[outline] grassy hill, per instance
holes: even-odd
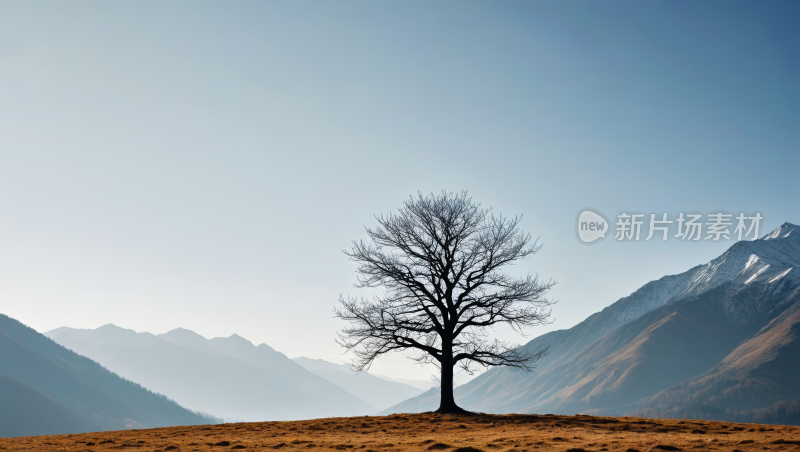
[[[26,438],[0,439],[0,450],[55,450],[68,452],[89,450],[221,451],[233,450],[250,451],[276,450],[287,451],[312,450],[316,452],[341,451],[408,452],[431,451],[468,452],[526,452],[543,451],[572,452],[637,451],[660,452],[688,450],[737,451],[794,451],[800,443],[800,427],[743,424],[690,420],[658,420],[629,417],[622,418],[583,416],[535,415],[441,415],[433,413],[381,417],[327,418],[301,421],[223,424],[212,426],[195,426]]]

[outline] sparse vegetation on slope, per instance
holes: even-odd
[[[464,452],[531,452],[535,451],[608,452],[719,451],[741,452],[768,451],[797,451],[800,447],[800,427],[725,423],[711,421],[580,416],[532,415],[442,415],[433,413],[380,417],[332,418],[303,421],[225,424],[52,436],[0,439],[0,450],[15,451],[42,450],[77,451],[127,450],[170,451],[280,450],[285,451],[350,451],[377,452],[433,451]]]

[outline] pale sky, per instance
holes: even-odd
[[[799,4],[795,2],[627,2],[551,1],[527,2],[205,1],[17,1],[0,3],[0,311],[42,332],[58,327],[94,328],[108,323],[157,334],[182,326],[209,337],[237,334],[294,356],[347,361],[333,339],[341,324],[331,316],[339,294],[356,295],[354,265],[340,252],[375,223],[373,215],[393,211],[411,194],[467,189],[476,200],[507,216],[523,215],[521,226],[545,244],[540,254],[510,270],[555,279],[553,325],[529,331],[531,337],[575,324],[651,280],[708,262],[734,242],[652,242],[579,244],[574,227],[577,212],[589,206],[613,218],[618,212],[761,212],[761,235],[787,221],[800,224],[800,68]],[[430,372],[398,357],[379,361],[373,371],[398,377],[427,378]],[[499,330],[498,335],[521,342],[528,340]]]

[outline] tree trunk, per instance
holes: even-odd
[[[454,389],[453,379],[454,373],[454,364],[452,360],[452,347],[443,346],[441,366],[441,383],[440,408],[435,412],[442,413],[449,413],[453,414],[460,413],[467,413],[467,411],[457,406],[454,399],[453,389]]]

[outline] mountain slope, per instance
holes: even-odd
[[[494,369],[455,390],[456,401],[466,408],[486,412],[544,412],[567,413],[582,412],[623,414],[635,409],[656,409],[647,407],[633,408],[635,402],[708,371],[733,351],[737,346],[771,322],[791,305],[800,278],[796,269],[800,263],[800,233],[797,226],[786,223],[760,240],[736,243],[718,258],[679,275],[668,276],[652,282],[570,329],[548,333],[526,344],[526,348],[549,346],[550,355],[541,361],[535,374],[527,374],[511,369]],[[430,392],[384,411],[389,412],[407,411],[412,412],[436,409],[439,395]],[[796,379],[800,376],[792,366],[780,366]],[[759,353],[765,353],[769,347],[761,346]]]
[[[392,377],[382,374],[376,374],[376,373],[372,375],[387,381],[402,383],[409,386],[425,391],[426,391],[435,385],[431,379],[426,380],[417,379],[399,378]]]
[[[351,371],[348,365],[339,365],[322,360],[301,357],[292,359],[309,371],[333,383],[370,404],[378,409],[384,409],[410,398],[416,397],[425,391],[401,383],[387,381],[365,372],[356,373]]]
[[[738,346],[709,371],[669,388],[630,407],[626,407],[625,411],[660,417],[698,417],[708,419],[730,419],[742,422],[800,424],[800,387],[798,383],[800,375],[800,289],[796,285],[793,289],[775,290],[784,296],[782,304],[773,308],[778,314],[756,333]]]
[[[47,333],[58,343],[98,361],[113,371],[156,390],[168,394],[180,403],[193,409],[214,413],[225,418],[252,421],[294,419],[371,414],[378,410],[330,382],[307,371],[297,364],[264,344],[258,347],[238,336],[208,340],[188,330],[180,329],[159,336],[127,330],[111,325],[107,325],[94,330],[80,330],[61,328]]]
[[[6,435],[50,433],[55,429],[62,431],[113,430],[118,429],[211,423],[213,419],[190,412],[161,395],[153,393],[132,382],[122,379],[88,358],[75,354],[35,331],[4,315],[0,315],[0,375],[4,375],[3,384],[7,394],[17,394],[25,399],[6,398],[9,403],[0,405],[0,418],[15,418],[17,414],[13,407],[26,400],[48,411],[40,413],[33,411],[29,412],[33,418],[41,417],[42,422],[34,424],[22,423],[16,424],[20,430],[3,428]]]
[[[311,386],[319,384],[319,380],[295,362],[282,353],[263,343],[256,346],[249,341],[235,334],[226,338],[222,337],[207,339],[192,331],[181,328],[177,328],[166,333],[158,335],[158,337],[179,346],[209,354],[215,354],[229,356],[251,364],[259,366],[289,378],[298,383]]]
[[[41,392],[6,375],[0,375],[0,433],[0,437],[48,435],[86,432],[100,430],[98,423],[79,413],[73,409]]]

